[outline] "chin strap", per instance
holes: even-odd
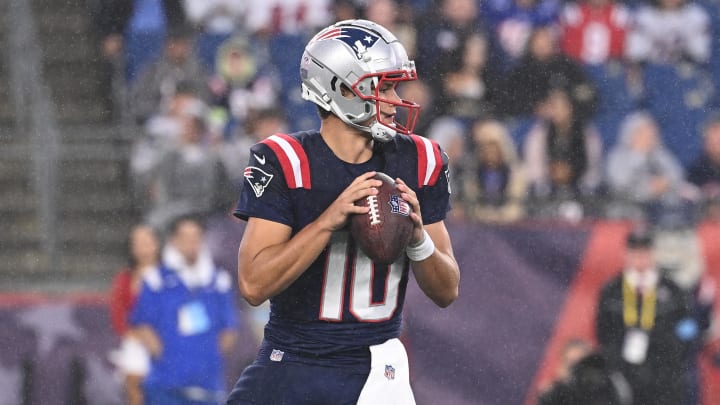
[[[382,124],[376,120],[369,128],[373,139],[383,143],[388,142],[393,139],[397,132],[397,131],[391,128],[386,125]]]

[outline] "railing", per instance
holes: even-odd
[[[44,257],[42,262],[47,266],[56,262],[57,252],[57,219],[58,213],[56,209],[60,137],[56,116],[49,89],[45,83],[42,73],[42,52],[38,38],[36,23],[30,4],[27,0],[9,0],[6,4],[8,54],[11,90],[16,110],[16,133],[22,135],[29,134],[27,157],[33,161],[32,181],[37,199],[37,208],[40,221],[40,236]]]

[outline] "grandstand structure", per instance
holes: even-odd
[[[49,0],[11,0],[0,3],[0,48],[4,54],[0,68],[0,186],[0,222],[4,225],[0,237],[0,285],[9,291],[31,285],[33,289],[66,291],[75,287],[106,288],[111,274],[123,263],[125,236],[129,227],[130,206],[125,187],[125,172],[128,144],[121,127],[104,105],[100,67],[101,60],[93,31],[91,13],[85,0],[53,1]]]

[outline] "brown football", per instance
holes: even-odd
[[[411,208],[410,204],[401,198],[395,181],[390,176],[379,172],[374,178],[382,181],[382,185],[378,189],[378,194],[355,201],[355,205],[371,207],[367,214],[352,215],[350,223],[350,233],[362,251],[375,262],[381,264],[389,264],[395,262],[404,252],[412,236],[413,224],[410,216]]]

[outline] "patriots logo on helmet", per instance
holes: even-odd
[[[259,168],[253,166],[245,167],[244,176],[250,185],[255,194],[257,198],[261,197],[267,187],[274,176],[266,172]]]
[[[400,214],[404,216],[410,216],[410,205],[406,201],[402,199],[397,195],[392,195],[390,199],[389,203],[391,207],[391,212],[396,214]]]
[[[361,59],[368,48],[370,48],[381,38],[376,34],[356,27],[348,26],[343,26],[329,29],[325,32],[321,32],[313,41],[318,41],[332,39],[337,39],[347,44],[355,53],[357,58]]]

